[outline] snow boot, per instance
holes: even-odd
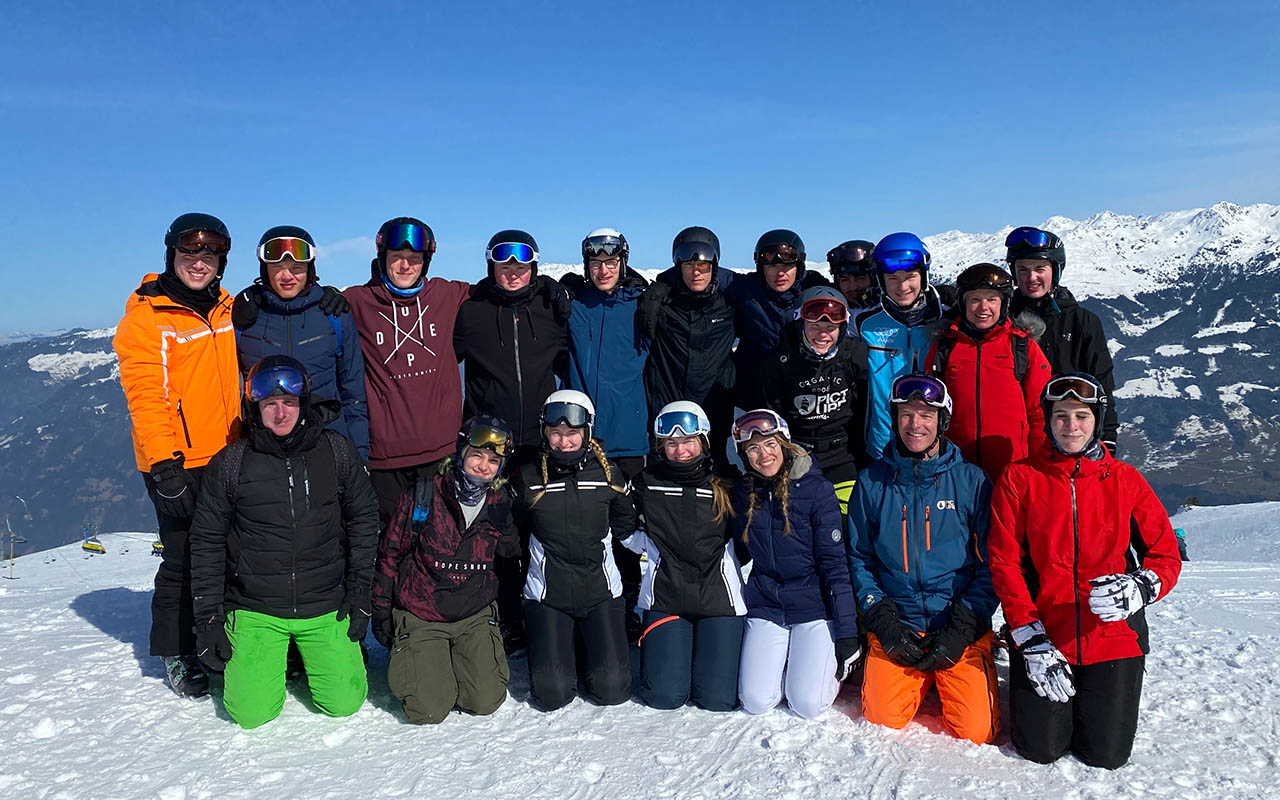
[[[209,694],[209,681],[208,676],[200,664],[196,656],[187,656],[171,656],[162,658],[165,668],[167,685],[179,696],[195,698]]]

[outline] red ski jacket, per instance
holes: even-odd
[[[1045,438],[1043,414],[1039,403],[1041,391],[1051,376],[1050,366],[1040,347],[1029,334],[1006,319],[976,340],[959,319],[941,333],[931,348],[925,362],[931,372],[945,382],[952,397],[954,409],[946,437],[959,447],[965,459],[980,466],[992,480],[996,480],[1009,464],[1027,457],[1038,449]],[[1020,382],[1017,375],[1019,360],[1023,373]]]
[[[1030,458],[1010,465],[996,483],[992,499],[992,516],[988,542],[990,574],[1009,626],[1015,628],[1041,620],[1051,641],[1072,664],[1087,664],[1142,655],[1148,651],[1146,616],[1140,611],[1123,621],[1105,623],[1089,609],[1090,580],[1104,575],[1131,572],[1143,567],[1151,569],[1161,580],[1160,599],[1170,591],[1178,579],[1182,564],[1168,515],[1137,468],[1106,455],[1099,461],[1063,456],[1047,442]]]

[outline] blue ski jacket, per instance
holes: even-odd
[[[578,274],[565,275],[561,281],[574,297],[569,320],[569,360],[567,387],[585,393],[596,407],[596,436],[602,439],[609,457],[643,456],[649,452],[648,413],[644,383],[644,369],[650,345],[639,322],[637,311],[646,283],[643,278],[628,268],[619,287],[610,293],[602,292]]]
[[[364,459],[369,459],[369,428],[363,356],[354,319],[349,312],[337,317],[326,316],[317,306],[324,293],[321,286],[314,284],[296,298],[284,300],[265,287],[259,287],[257,317],[250,324],[236,329],[239,366],[242,376],[263,357],[278,354],[289,355],[304,364],[311,379],[313,396],[338,401],[343,411],[328,426],[351,439]]]
[[[992,485],[981,468],[964,461],[958,448],[943,438],[940,455],[928,461],[916,459],[899,452],[896,444],[888,446],[882,458],[861,472],[848,506],[847,535],[849,544],[848,561],[859,609],[864,611],[885,597],[894,602],[904,623],[920,631],[935,631],[947,623],[953,603],[964,602],[979,620],[989,620],[998,605],[987,563],[987,543]]]
[[[809,455],[794,458],[785,479],[788,483],[787,513],[791,530],[784,535],[783,508],[776,482],[743,475],[736,481],[732,494],[735,538],[740,557],[750,557],[752,565],[744,596],[748,615],[786,626],[824,619],[835,622],[836,638],[857,637],[858,627],[839,509],[833,487]],[[748,509],[754,492],[755,506],[748,521]]]

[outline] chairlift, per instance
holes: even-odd
[[[164,552],[164,544],[158,540],[152,543],[151,548],[151,554],[156,557],[162,557]]]
[[[106,548],[99,539],[96,533],[91,536],[89,532],[89,528],[86,524],[82,530],[83,541],[82,544],[82,550],[90,555],[103,554],[107,552]]]

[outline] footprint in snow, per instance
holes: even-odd
[[[605,767],[597,763],[591,763],[584,766],[582,770],[582,777],[584,781],[591,784],[595,784],[602,778],[606,771]]]
[[[352,738],[355,732],[348,727],[331,732],[324,736],[322,740],[326,747],[336,748],[344,744]]]
[[[62,728],[51,717],[45,717],[31,729],[30,734],[34,739],[49,739],[58,736],[61,732]]]

